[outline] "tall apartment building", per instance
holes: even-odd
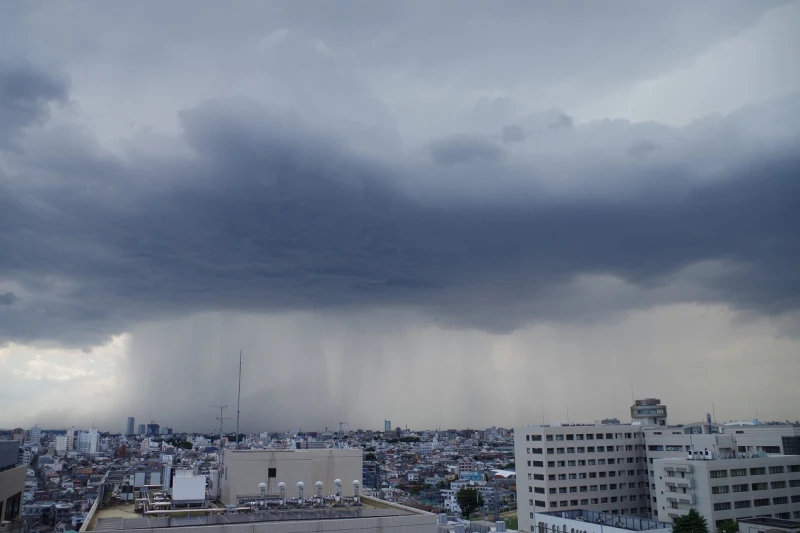
[[[790,455],[755,457],[732,457],[716,458],[712,451],[705,455],[700,453],[681,459],[659,459],[654,462],[655,482],[661,520],[669,522],[688,513],[693,507],[708,520],[709,526],[716,526],[722,521],[757,516],[785,519],[800,518],[800,455]]]
[[[66,434],[62,435],[56,435],[55,442],[55,450],[58,455],[65,455],[67,451],[67,446],[68,438]]]
[[[42,438],[41,428],[38,427],[38,425],[34,425],[33,427],[28,430],[28,442],[35,445],[41,445],[41,436]]]
[[[135,417],[131,417],[133,416],[127,418],[126,427],[126,433],[125,433],[127,436],[131,436],[135,434]]]
[[[633,424],[543,425],[524,426],[515,430],[515,445],[520,529],[531,531],[535,513],[580,509],[624,515],[632,515],[667,521],[662,497],[656,487],[655,460],[668,458],[685,459],[689,450],[712,450],[716,457],[753,454],[798,454],[800,447],[800,428],[791,426],[740,426],[724,427],[706,422],[678,427],[667,427],[666,408],[657,398],[637,401],[632,409],[637,415]]]

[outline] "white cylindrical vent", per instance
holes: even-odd
[[[464,524],[460,523],[456,523],[454,526],[454,533],[464,533],[465,527],[464,529]]]
[[[446,513],[439,513],[437,519],[437,524],[444,525],[446,525],[448,521],[448,517]]]
[[[495,531],[498,533],[502,533],[506,531],[506,525],[504,521],[499,521],[495,522]]]
[[[297,482],[298,495],[298,499],[302,501],[303,500],[304,492],[304,484],[302,481],[298,481],[300,482]]]
[[[286,484],[285,482],[279,482],[278,485],[281,500],[285,500]]]
[[[341,494],[342,480],[337,478],[337,479],[334,480],[334,485],[335,483],[336,490],[335,494],[338,496],[342,495]]]
[[[317,492],[317,496],[321,498],[323,497],[323,483],[320,481],[316,481],[315,485]]]

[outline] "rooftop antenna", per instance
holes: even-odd
[[[712,406],[713,420],[715,424],[717,423],[716,419],[715,408],[714,402],[712,402]]]
[[[222,450],[223,444],[222,438],[223,434],[223,421],[227,419],[231,419],[231,417],[223,417],[223,410],[229,407],[226,405],[210,405],[211,408],[220,408],[220,416],[216,419],[220,421],[219,436],[220,434],[220,447]]]
[[[240,348],[239,369],[239,379],[238,386],[237,405],[236,428],[236,446],[238,449],[239,439],[239,429],[240,407],[241,385],[242,359],[242,351]]]

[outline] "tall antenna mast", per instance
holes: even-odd
[[[237,405],[236,428],[236,443],[237,449],[239,442],[239,429],[240,407],[241,385],[242,359],[242,351],[240,348],[239,369],[239,381],[238,386]]]

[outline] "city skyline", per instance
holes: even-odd
[[[52,425],[64,420],[115,428],[135,410],[137,420],[163,419],[184,428],[215,428],[213,405],[237,405],[238,352],[242,349],[241,428],[381,425],[386,418],[415,427],[517,425],[543,420],[624,418],[631,397],[656,396],[668,403],[673,420],[696,421],[716,404],[717,419],[797,420],[800,337],[800,223],[797,140],[800,133],[800,76],[792,50],[800,50],[800,2],[738,1],[601,4],[453,2],[330,2],[308,9],[293,1],[243,3],[237,10],[214,2],[179,0],[167,3],[5,3],[0,10],[0,370],[0,426]]]

